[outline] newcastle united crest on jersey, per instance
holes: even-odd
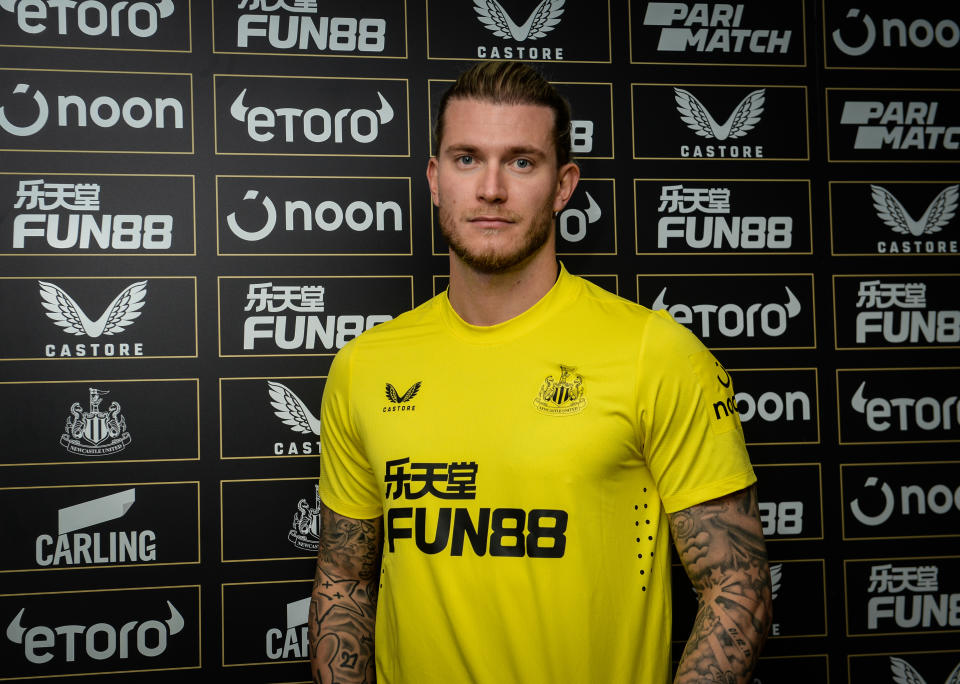
[[[576,367],[565,366],[561,364],[561,375],[556,381],[551,374],[544,380],[537,395],[534,400],[534,406],[539,412],[549,415],[563,416],[577,414],[583,411],[586,404],[585,391],[582,375],[575,373]]]
[[[126,422],[121,413],[121,406],[115,401],[111,402],[107,411],[100,411],[101,400],[109,391],[89,388],[89,411],[84,411],[79,402],[74,402],[70,408],[70,415],[66,418],[65,431],[59,441],[69,452],[86,456],[96,456],[113,454],[123,450],[131,441],[131,437],[126,428]]]

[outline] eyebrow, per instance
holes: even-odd
[[[546,157],[547,153],[537,147],[528,145],[509,146],[504,153],[508,156],[523,155],[541,157]],[[453,144],[443,150],[444,154],[475,154],[480,150],[477,146],[466,144]]]

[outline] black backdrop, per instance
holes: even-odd
[[[756,676],[762,682],[945,680],[960,661],[958,382],[957,192],[960,133],[960,15],[946,3],[757,2],[715,3],[381,0],[83,1],[72,7],[38,0],[0,1],[0,198],[2,462],[0,466],[0,680],[112,672],[111,681],[195,680],[304,681],[304,615],[316,538],[317,412],[332,353],[359,331],[424,301],[445,285],[447,263],[423,173],[430,148],[431,105],[468,60],[498,56],[533,60],[573,103],[575,150],[585,179],[558,222],[559,248],[567,268],[646,306],[664,306],[702,337],[736,378],[738,405],[756,466],[775,582],[775,625]],[[675,592],[677,648],[695,608],[691,594]]]

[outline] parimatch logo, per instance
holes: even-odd
[[[39,150],[69,152],[112,152],[193,153],[192,77],[188,74],[172,74],[120,72],[16,70],[0,70],[0,150]]]
[[[959,253],[960,221],[956,218],[960,185],[917,181],[860,182],[848,181],[830,181],[832,244],[834,254],[865,255],[869,254],[898,255],[955,255]]]
[[[811,275],[682,275],[637,275],[639,303],[654,310],[666,309],[676,321],[688,327],[711,349],[795,348],[815,348],[815,330],[813,306],[813,281]]]
[[[957,389],[960,378],[960,368],[942,368],[864,369],[837,369],[837,381],[840,443],[908,443],[960,441],[960,398]]]
[[[805,160],[809,158],[806,89],[801,86],[759,86],[631,84],[634,149],[634,159]]]
[[[345,255],[407,255],[412,253],[410,218],[410,178],[283,177],[217,176],[218,224],[219,254]]]
[[[835,316],[835,344],[838,349],[871,348],[882,347],[893,348],[960,347],[960,275],[909,274],[895,276],[846,275],[834,276]]]
[[[428,59],[498,59],[532,61],[611,62],[609,2],[592,4],[568,2],[564,0],[475,0],[452,3],[441,0],[427,2]]]
[[[729,64],[793,66],[805,66],[803,1],[795,0],[773,4],[760,0],[753,0],[736,4],[679,2],[635,2],[630,4],[631,63]]]
[[[271,54],[344,57],[406,57],[406,0],[381,0],[364,8],[349,0],[324,0],[321,4],[316,0],[234,0],[234,2],[212,2],[214,21],[214,52],[225,53]]]
[[[810,184],[806,181],[776,180],[673,180],[634,179],[637,254],[688,254],[703,253],[790,254],[811,252]],[[775,183],[776,192],[771,191],[770,183]]]
[[[143,671],[196,669],[200,667],[200,643],[199,586],[171,586],[122,589],[0,595],[0,623],[3,627],[0,651],[6,677],[26,678]]]
[[[0,205],[9,209],[0,216],[0,233],[6,236],[6,254],[15,255],[41,254],[101,255],[106,254],[133,255],[149,254],[166,255],[191,255],[195,253],[194,226],[194,189],[192,176],[70,175],[53,173],[32,175],[0,173]]]
[[[118,0],[0,0],[0,45],[48,48],[81,48],[102,50],[184,52],[190,51],[190,0],[144,0],[133,2]]]
[[[828,161],[910,161],[953,162],[957,160],[960,147],[960,89],[849,89],[827,88],[828,136]]]
[[[409,156],[409,127],[407,81],[400,79],[350,79],[346,78],[241,76],[219,74],[214,76],[217,146],[217,154],[331,155],[356,156]]]
[[[843,539],[877,539],[939,537],[960,537],[960,461],[931,462],[878,463],[864,464],[841,464],[841,476],[843,499]]]
[[[907,4],[890,0],[881,0],[868,3],[852,2],[823,2],[823,20],[827,68],[892,69],[960,69],[960,16],[953,5],[935,0],[919,0]]]
[[[392,276],[360,278],[346,277],[285,277],[265,279],[224,277],[219,278],[220,294],[220,352],[222,356],[255,355],[332,355],[350,340],[377,324],[388,320],[412,307],[412,281],[410,277]]]

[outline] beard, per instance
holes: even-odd
[[[466,265],[479,272],[486,274],[504,273],[521,264],[539,251],[547,242],[553,231],[553,197],[549,197],[532,217],[529,227],[523,235],[519,236],[519,243],[508,250],[503,250],[492,247],[473,249],[468,245],[462,234],[455,230],[456,219],[449,208],[440,207],[439,214],[441,232],[452,250]],[[518,221],[521,216],[508,213],[503,216],[509,220]],[[474,213],[487,215],[492,212],[487,210]],[[465,215],[461,219],[466,220],[471,216]]]

